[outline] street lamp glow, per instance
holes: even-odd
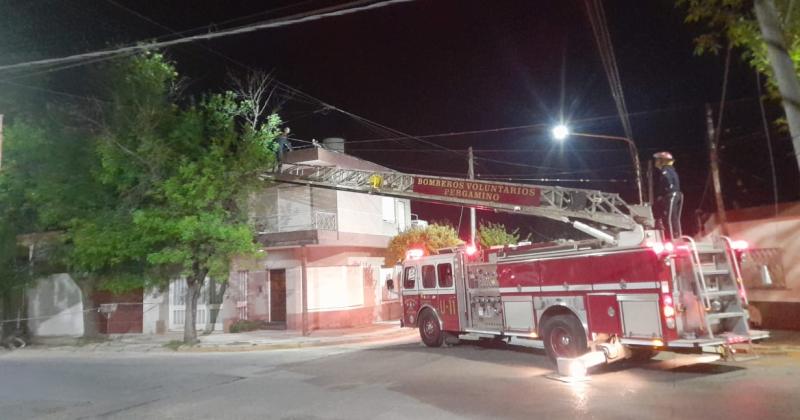
[[[552,134],[555,139],[561,141],[565,139],[569,134],[569,130],[567,126],[563,124],[559,124],[552,129]]]

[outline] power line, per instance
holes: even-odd
[[[500,176],[495,177],[479,177],[480,179],[500,181],[518,182],[521,181],[546,182],[552,182],[557,183],[561,182],[568,183],[628,183],[629,181],[625,179],[609,178],[604,179],[584,178],[550,178],[546,177],[524,178],[508,178]]]
[[[546,128],[549,124],[543,123],[517,126],[504,127],[489,129],[442,133],[415,136],[419,138],[434,138],[458,136],[472,135],[496,132],[501,132],[523,130],[538,128]],[[396,138],[368,139],[351,141],[347,142],[352,144],[359,143],[364,143],[403,139],[401,136]]]
[[[56,95],[77,99],[81,99],[87,101],[99,101],[103,102],[102,100],[84,96],[69,93],[41,87],[22,84],[17,83],[9,81],[2,80],[0,83],[6,84],[22,88],[27,89],[45,92]]]
[[[201,27],[180,31],[175,31],[169,28],[147,16],[128,7],[114,0],[105,0],[109,3],[127,12],[135,15],[142,19],[160,27],[170,30],[174,35],[183,35],[200,30],[208,30],[209,27],[214,26],[225,25],[230,23],[239,22],[255,17],[265,17],[276,12],[294,8],[304,5],[312,3],[317,0],[308,0],[290,4],[288,5],[255,13],[226,20]],[[164,37],[159,37],[155,39],[160,39]]]
[[[585,2],[590,22],[598,49],[617,109],[626,137],[633,140],[633,135],[627,108],[625,101],[612,41],[608,30],[607,23],[602,3],[598,0],[585,0]]]
[[[136,52],[189,43],[202,40],[207,40],[253,32],[265,29],[275,28],[340,16],[386,7],[396,4],[410,2],[415,0],[388,0],[360,6],[345,8],[354,4],[364,4],[362,0],[327,9],[332,11],[324,12],[314,11],[302,14],[298,17],[273,20],[220,31],[178,38],[174,40],[153,42],[85,53],[64,57],[31,61],[8,65],[0,66],[0,71],[14,70],[45,65],[52,65],[121,54],[131,52]]]

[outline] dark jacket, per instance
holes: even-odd
[[[665,165],[660,171],[660,175],[658,179],[657,187],[655,192],[657,197],[661,197],[664,198],[669,196],[673,193],[680,192],[680,181],[677,172],[673,166],[669,165]]]

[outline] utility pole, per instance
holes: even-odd
[[[475,207],[470,207],[470,240],[472,245],[476,245],[476,211]],[[468,149],[468,173],[469,179],[473,180],[475,179],[474,172],[474,161],[473,148],[470,146]]]
[[[717,213],[717,219],[722,235],[728,235],[726,215],[724,203],[721,190],[721,185],[719,171],[717,137],[714,126],[713,117],[713,111],[710,105],[706,103],[706,114],[707,134],[709,146],[710,167],[713,183]]]
[[[754,0],[754,6],[755,12],[763,38],[767,47],[767,56],[774,73],[786,115],[793,146],[794,153],[800,168],[800,87],[794,66],[787,49],[784,35],[779,18],[772,0]]]
[[[654,165],[652,160],[648,160],[647,167],[647,172],[648,192],[647,196],[648,198],[647,203],[652,207],[654,200],[654,186],[653,169]],[[644,205],[644,202],[640,203]]]
[[[301,297],[302,317],[302,335],[306,337],[309,333],[308,320],[308,308],[307,277],[307,252],[306,245],[301,245],[301,285],[302,293]]]

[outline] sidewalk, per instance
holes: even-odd
[[[44,340],[42,344],[35,344],[25,348],[35,350],[77,352],[226,352],[285,349],[346,344],[414,337],[418,334],[416,329],[400,328],[399,322],[382,322],[363,327],[312,331],[308,336],[303,336],[300,332],[284,330],[261,330],[237,333],[227,333],[217,332],[207,335],[198,332],[199,343],[194,346],[181,345],[183,332],[172,332],[162,335],[127,334],[89,341],[73,338]]]
[[[800,331],[784,330],[770,330],[770,338],[754,344],[753,347],[756,353],[760,355],[786,355],[791,353],[800,354]],[[737,350],[746,353],[748,349],[746,345],[736,345]]]
[[[49,351],[86,352],[234,352],[299,348],[360,343],[405,338],[414,339],[418,338],[418,330],[411,328],[400,328],[398,322],[383,322],[363,327],[342,329],[316,330],[305,336],[296,331],[276,330],[261,330],[238,333],[228,333],[216,332],[209,335],[199,335],[200,342],[194,346],[181,345],[182,332],[173,332],[163,335],[151,335],[131,334],[114,336],[107,339],[86,342],[79,339],[61,339],[47,340],[47,344],[32,345],[25,349]],[[800,354],[800,331],[772,330],[770,338],[754,345],[756,352],[761,355],[775,355]],[[746,354],[748,349],[743,345],[737,345],[737,350]]]

